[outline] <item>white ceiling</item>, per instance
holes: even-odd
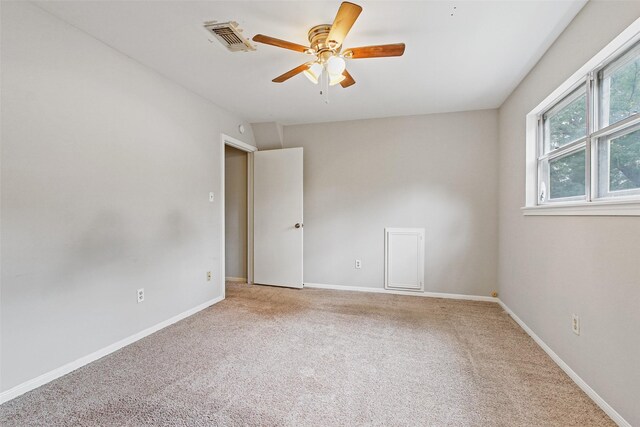
[[[39,6],[196,93],[252,122],[278,121],[284,124],[304,123],[496,108],[501,104],[583,6],[587,0],[559,1],[357,1],[364,9],[345,42],[345,47],[405,42],[407,47],[404,57],[351,60],[347,66],[357,83],[346,90],[338,86],[330,88],[330,104],[325,104],[318,93],[318,89],[301,74],[282,84],[271,83],[271,79],[309,60],[307,55],[260,44],[255,52],[230,53],[217,42],[209,43],[210,36],[202,26],[204,21],[238,21],[248,39],[259,33],[307,45],[307,31],[313,25],[332,22],[340,1],[225,1],[86,1],[36,2]]]

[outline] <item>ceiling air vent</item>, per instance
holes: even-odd
[[[243,30],[238,28],[238,23],[233,21],[229,22],[219,23],[215,21],[205,22],[204,26],[210,34],[214,35],[217,40],[231,52],[245,51],[252,51],[256,50],[255,47],[251,45],[250,41],[244,38],[241,33]]]

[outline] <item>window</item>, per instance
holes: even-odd
[[[627,214],[640,215],[640,19],[595,57],[527,116],[527,207],[550,211],[578,207],[583,212],[594,206],[634,205],[635,211],[626,210]]]
[[[539,203],[545,203],[551,201],[585,200],[587,183],[586,178],[587,114],[587,101],[586,86],[583,85],[567,96],[541,116],[540,121],[543,128],[541,142],[539,161]]]

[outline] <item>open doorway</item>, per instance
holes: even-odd
[[[247,177],[248,165],[248,153],[225,144],[225,277],[225,282],[239,282],[246,283],[248,279],[248,250],[247,246],[248,236],[248,181]]]
[[[222,185],[220,257],[220,282],[223,286],[223,296],[226,289],[226,281],[235,281],[296,288],[303,288],[303,148],[295,148],[261,151],[250,145],[223,134],[220,149],[220,165]]]
[[[223,285],[223,293],[226,281],[233,281],[253,284],[253,154],[257,149],[250,145],[222,133],[221,140],[222,203],[221,222],[222,231],[220,280]]]

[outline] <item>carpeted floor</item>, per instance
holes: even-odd
[[[215,425],[304,426],[593,426],[615,425],[546,355],[497,304],[489,303],[311,289],[295,290],[270,287],[227,284],[227,300],[53,382],[0,406],[0,426],[211,426]]]

